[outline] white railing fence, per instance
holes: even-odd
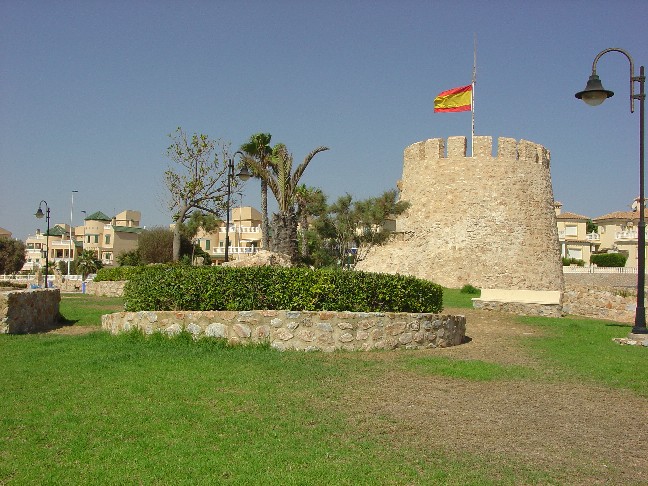
[[[563,273],[578,274],[588,273],[605,274],[638,274],[638,267],[593,267],[563,266]]]

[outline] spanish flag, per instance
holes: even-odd
[[[434,99],[434,112],[456,112],[471,111],[472,94],[472,85],[466,85],[468,86],[459,87],[448,90],[441,93]]]

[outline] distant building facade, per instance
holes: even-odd
[[[105,267],[116,265],[116,258],[121,254],[137,248],[139,235],[143,230],[140,226],[141,212],[132,210],[126,210],[111,218],[99,211],[85,217],[84,224],[71,229],[69,224],[59,223],[50,228],[49,233],[43,233],[38,229],[35,235],[28,236],[26,243],[26,261],[22,270],[33,271],[45,265],[46,254],[50,263],[57,264],[62,261],[71,262],[84,250],[92,250]]]

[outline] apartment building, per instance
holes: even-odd
[[[116,265],[116,259],[120,254],[137,249],[138,245],[139,235],[143,230],[140,226],[141,212],[132,210],[124,210],[112,218],[100,211],[95,212],[84,219],[84,225],[76,227],[74,231],[74,240],[82,242],[83,250],[93,250],[104,266],[111,266]]]
[[[71,229],[70,225],[63,223],[59,223],[50,228],[49,233],[42,233],[38,229],[35,235],[28,236],[26,243],[26,263],[21,270],[32,271],[44,266],[47,254],[49,261],[53,263],[73,261],[83,250],[93,250],[104,266],[116,265],[116,257],[123,253],[137,248],[139,235],[143,229],[139,227],[142,214],[138,211],[126,210],[111,218],[99,211],[87,216],[84,220],[84,224]]]
[[[5,238],[11,238],[12,234],[12,232],[1,227],[0,228],[0,238],[4,237]]]
[[[572,258],[589,263],[591,254],[599,249],[600,245],[600,235],[595,232],[587,233],[587,223],[591,219],[585,216],[569,212],[562,212],[562,204],[557,201],[554,205],[556,213],[556,219],[560,245],[561,249],[561,256],[564,258]]]
[[[229,258],[233,260],[248,255],[255,253],[261,246],[262,238],[261,223],[262,217],[261,213],[253,207],[246,206],[232,209],[232,215],[229,228],[229,248],[228,252]],[[225,254],[226,226],[226,222],[221,222],[220,226],[216,231],[208,233],[201,230],[196,236],[195,240],[205,252],[209,254],[213,263],[223,263]]]
[[[639,211],[634,211],[619,211],[603,215],[593,219],[593,222],[598,225],[598,232],[600,236],[600,250],[606,249],[619,252],[627,255],[626,267],[638,267],[638,233]]]
[[[68,262],[73,261],[82,250],[82,243],[74,240],[74,233],[70,238],[70,225],[62,223],[60,223],[50,228],[49,232],[42,233],[38,228],[35,235],[29,235],[25,243],[26,247],[25,263],[22,270],[29,271],[34,271],[40,267],[44,267],[46,259],[46,254],[49,252],[48,256],[49,262],[56,264],[61,261]]]

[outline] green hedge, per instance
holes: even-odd
[[[118,267],[103,268],[98,270],[94,281],[117,281],[130,280],[134,274],[140,273],[146,270],[147,266],[122,266]]]
[[[600,254],[594,254],[590,256],[590,262],[600,267],[624,267],[627,260],[627,256],[623,254],[619,253],[604,253]]]
[[[272,267],[231,268],[219,267],[194,267],[171,265],[167,266],[139,267],[145,269],[131,274],[124,293],[127,311],[158,310],[251,310],[255,309],[294,310],[320,310],[366,312],[425,312],[434,313],[442,311],[442,287],[431,282],[407,276],[359,272]]]
[[[571,258],[567,257],[563,257],[562,260],[562,265],[565,266],[569,266],[573,264],[574,264],[580,267],[584,267],[585,264],[584,260],[580,259]]]

